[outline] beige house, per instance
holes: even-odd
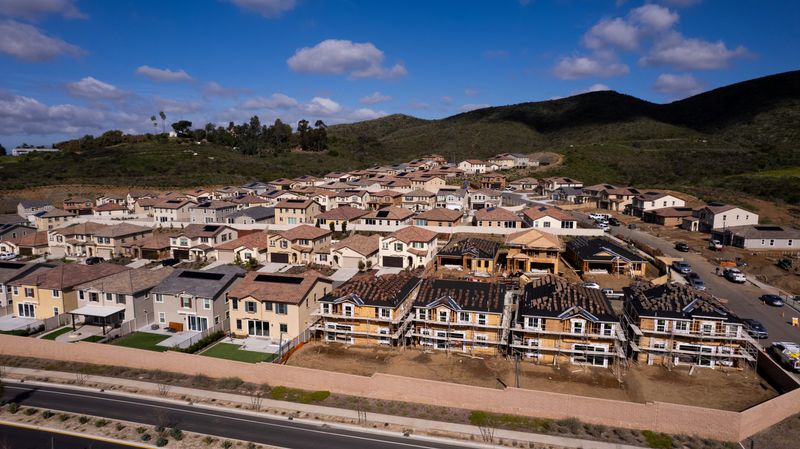
[[[436,194],[427,190],[417,189],[404,194],[402,202],[402,206],[407,209],[414,211],[423,211],[433,209],[436,204]]]
[[[152,215],[156,223],[166,224],[176,222],[182,222],[187,223],[191,221],[190,209],[197,203],[186,199],[174,198],[167,198],[159,201],[152,205]]]
[[[228,292],[228,298],[231,334],[240,337],[251,337],[268,338],[275,342],[287,342],[299,336],[316,322],[317,318],[313,314],[319,310],[318,301],[332,290],[332,281],[312,269],[299,275],[292,275],[280,273],[272,273],[250,272]]]
[[[226,216],[236,211],[239,207],[234,203],[222,200],[214,200],[203,202],[189,207],[190,222],[194,223],[209,224],[216,223],[224,223],[226,220]]]
[[[278,202],[275,206],[275,223],[292,225],[303,224],[313,224],[316,217],[322,211],[320,205],[314,201],[309,199],[286,199]]]
[[[410,269],[427,266],[433,259],[437,250],[437,233],[421,228],[413,226],[407,226],[380,239],[379,257],[381,266],[385,267],[404,268]]]
[[[509,234],[506,238],[505,245],[508,250],[506,257],[507,268],[512,272],[535,273],[545,272],[555,274],[559,273],[559,258],[563,250],[563,246],[557,236],[534,229],[529,229]]]
[[[327,251],[331,243],[331,237],[332,233],[330,230],[307,225],[301,225],[285,231],[281,231],[269,236],[269,254],[270,262],[280,263],[303,264],[310,264],[315,262],[315,255],[323,251]]]
[[[97,206],[93,209],[93,216],[98,217],[112,218],[116,218],[125,217],[129,215],[129,211],[126,205],[119,204],[114,202],[106,202],[101,205]]]
[[[418,226],[434,226],[451,227],[460,225],[463,218],[463,211],[444,208],[436,208],[421,212],[414,217],[414,224]]]
[[[572,229],[577,228],[577,220],[564,210],[554,207],[541,205],[528,208],[522,211],[522,217],[525,223],[529,227],[545,229]]]
[[[647,211],[669,207],[685,207],[686,204],[684,200],[668,193],[648,191],[638,194],[632,199],[630,211],[632,215],[640,216]]]
[[[48,231],[63,226],[72,218],[76,216],[76,214],[57,208],[52,208],[52,209],[36,214],[34,221],[36,226],[39,231]]]
[[[332,266],[339,268],[363,268],[369,268],[378,265],[378,253],[380,241],[380,235],[363,236],[359,234],[355,234],[332,245],[331,250],[331,260]]]
[[[480,209],[475,213],[474,218],[475,225],[481,227],[519,228],[523,228],[523,219],[516,214],[504,208],[496,207],[498,208],[488,208]]]
[[[226,263],[248,263],[251,259],[260,264],[264,263],[268,261],[268,246],[269,236],[266,231],[260,231],[247,234],[239,238],[222,243],[214,247],[210,254],[215,260]]]
[[[437,192],[442,187],[446,186],[446,181],[444,177],[423,172],[415,172],[414,174],[408,177],[412,189],[419,189],[433,192]]]
[[[414,212],[402,207],[391,206],[376,210],[375,210],[360,218],[361,224],[369,225],[388,226],[398,226],[404,224],[410,223],[411,219],[414,215]]]
[[[368,214],[369,211],[347,205],[348,206],[342,206],[320,213],[316,218],[318,225],[323,228],[329,229],[340,230],[344,231],[353,228],[348,226],[357,223],[360,218]]]
[[[110,259],[124,254],[124,244],[144,239],[153,234],[153,229],[149,227],[135,225],[127,223],[105,227],[96,231],[93,236],[94,251],[89,250],[95,255],[106,259]]]
[[[171,254],[173,258],[185,260],[206,260],[211,254],[214,247],[220,244],[234,240],[239,237],[239,231],[233,228],[223,225],[218,225],[190,224],[170,237]]]
[[[370,194],[367,190],[355,189],[348,189],[337,192],[332,207],[342,207],[347,206],[358,209],[368,209],[368,205],[370,198]]]

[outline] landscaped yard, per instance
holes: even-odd
[[[276,356],[273,354],[244,350],[240,350],[238,345],[227,343],[220,343],[201,353],[201,355],[243,362],[254,363],[273,360]]]
[[[120,338],[111,344],[115,345],[161,352],[166,351],[169,347],[159,346],[156,344],[170,337],[166,335],[142,332],[136,332]]]
[[[105,337],[102,335],[94,335],[87,338],[82,340],[82,341],[89,342],[97,342],[103,339]]]
[[[41,338],[44,339],[50,340],[54,340],[59,336],[67,333],[71,331],[72,331],[72,327],[68,326],[67,326],[60,328],[53,331],[42,336]]]

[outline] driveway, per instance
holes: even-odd
[[[340,268],[330,276],[327,277],[335,282],[339,282],[342,283],[347,281],[357,274],[359,272],[358,268]]]

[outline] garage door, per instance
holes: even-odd
[[[288,263],[289,261],[289,254],[274,253],[270,255],[270,260],[271,262],[280,263]]]
[[[403,268],[403,257],[391,256],[384,256],[382,259],[382,265],[385,267],[390,267]]]

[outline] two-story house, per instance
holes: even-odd
[[[150,227],[134,225],[129,223],[122,223],[117,225],[103,227],[94,232],[92,237],[92,241],[94,248],[94,255],[108,259],[124,255],[124,244],[149,237],[153,233],[153,229]]]
[[[408,177],[412,189],[418,189],[433,192],[438,192],[438,190],[446,185],[445,177],[424,172],[416,172]]]
[[[585,273],[595,272],[633,276],[644,276],[646,271],[646,262],[642,257],[611,241],[603,238],[588,239],[583,237],[577,237],[567,243],[565,257],[575,269]]]
[[[522,217],[526,225],[533,228],[540,228],[545,230],[550,229],[573,229],[577,228],[577,220],[567,212],[556,207],[547,206],[541,205],[527,208],[522,211]]]
[[[381,266],[387,267],[412,269],[425,266],[432,262],[437,249],[438,241],[436,232],[413,226],[406,226],[380,239],[379,257]]]
[[[404,194],[402,204],[404,208],[414,211],[423,211],[435,208],[436,198],[436,194],[426,190],[418,189]]]
[[[458,167],[461,170],[466,174],[482,174],[487,172],[487,166],[486,162],[480,160],[474,159],[470,159],[459,162]]]
[[[542,194],[549,196],[556,190],[563,187],[583,188],[583,182],[567,177],[549,177],[540,180],[539,189]]]
[[[523,228],[523,219],[513,212],[500,207],[490,207],[477,210],[475,213],[473,220],[476,226],[483,227],[516,228]]]
[[[190,224],[170,237],[171,254],[173,258],[185,260],[206,260],[215,246],[239,238],[240,231],[225,225],[216,225]]]
[[[190,223],[210,224],[215,223],[225,223],[225,217],[238,209],[237,205],[228,201],[216,200],[203,202],[189,207]]]
[[[317,222],[321,227],[333,230],[340,230],[344,231],[348,229],[352,229],[351,225],[359,222],[362,217],[368,214],[367,210],[346,205],[347,206],[342,206],[320,213],[316,218]]]
[[[364,210],[369,208],[368,204],[370,199],[370,194],[367,190],[353,189],[346,189],[337,193],[334,199],[335,203],[332,207],[336,207],[349,206],[355,208]]]
[[[315,255],[323,251],[327,251],[331,243],[331,237],[332,233],[330,230],[308,225],[300,225],[288,230],[277,232],[276,234],[269,236],[269,252],[270,262],[280,263],[303,264],[310,264],[315,262]]]
[[[458,226],[461,222],[463,218],[463,211],[444,208],[435,208],[418,213],[414,218],[413,221],[416,226],[438,226],[449,227]]]
[[[331,263],[333,267],[340,268],[369,268],[378,265],[378,255],[380,240],[380,236],[376,234],[368,236],[358,234],[354,234],[332,245],[331,250]]]
[[[498,190],[488,189],[480,189],[475,191],[469,192],[468,197],[468,208],[476,210],[493,207],[500,207],[502,204],[502,192]]]
[[[532,192],[537,188],[539,184],[539,180],[534,178],[526,177],[519,179],[515,180],[508,183],[508,186],[513,188],[514,190],[519,191]]]
[[[267,207],[257,206],[235,211],[224,216],[224,223],[229,224],[274,224],[275,212],[273,207]]]
[[[91,215],[93,211],[95,204],[93,198],[83,197],[71,197],[63,201],[63,209],[68,212],[72,213],[74,215]]]
[[[453,239],[443,248],[436,254],[437,268],[444,268],[457,267],[469,272],[483,272],[491,274],[495,272],[499,255],[500,243],[496,241],[482,238],[469,237],[460,239]]]
[[[745,209],[731,205],[716,203],[710,203],[702,207],[698,208],[693,211],[693,216],[697,218],[699,222],[699,231],[704,232],[710,232],[713,230],[723,230],[727,228],[749,225],[756,225],[759,221],[759,215]]]
[[[536,273],[544,272],[554,274],[559,273],[559,259],[564,247],[557,236],[534,229],[528,229],[510,234],[506,237],[505,245],[508,250],[506,257],[506,265],[511,272]]]
[[[685,207],[685,200],[668,193],[648,191],[639,194],[633,197],[630,209],[630,214],[637,216],[642,216],[644,212],[669,207]]]
[[[49,210],[38,213],[34,215],[34,221],[36,226],[39,231],[48,231],[62,226],[68,223],[69,219],[76,217],[75,213],[56,208],[54,208]]]
[[[410,223],[411,219],[414,215],[414,213],[406,208],[394,206],[390,206],[380,209],[374,210],[360,218],[360,224],[383,226],[397,226]]]
[[[380,209],[391,206],[395,206],[400,207],[402,204],[403,193],[401,192],[390,190],[380,190],[380,191],[371,193],[367,208],[374,210]]]
[[[468,193],[466,189],[452,186],[440,187],[436,195],[436,208],[445,208],[455,210],[463,210],[467,208],[468,204]]]
[[[507,179],[505,175],[495,174],[485,174],[480,179],[480,186],[482,189],[486,189],[501,190],[505,189],[507,183]]]
[[[395,346],[404,340],[408,323],[406,319],[421,281],[416,272],[405,271],[400,273],[376,276],[371,272],[359,274],[335,289],[331,293],[320,299],[320,308],[318,314],[320,321],[317,328],[325,341],[349,344]]]
[[[155,222],[163,224],[167,223],[180,222],[187,223],[191,221],[191,217],[190,210],[196,203],[187,199],[176,198],[175,197],[162,199],[151,206],[151,212]]]
[[[40,212],[45,212],[54,208],[54,207],[49,201],[45,200],[23,200],[18,203],[17,208],[17,214],[25,219]]]
[[[0,262],[0,307],[4,308],[12,304],[12,294],[13,288],[10,284],[14,281],[22,278],[34,273],[55,267],[54,263],[30,263],[11,261]],[[15,313],[12,309],[11,314]]]
[[[313,224],[316,218],[322,211],[320,205],[314,201],[309,199],[286,199],[278,202],[275,206],[275,224],[282,224],[295,225],[302,224]]]

